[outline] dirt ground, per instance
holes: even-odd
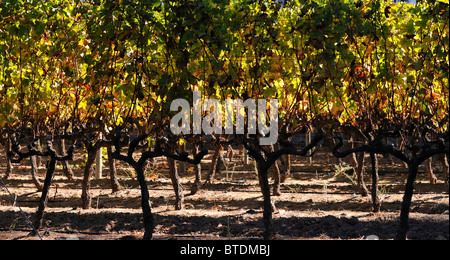
[[[374,235],[381,239],[394,239],[397,228],[407,171],[397,162],[391,163],[384,158],[380,157],[380,193],[382,201],[382,212],[373,214],[370,196],[362,197],[352,182],[354,177],[341,174],[338,160],[325,153],[317,153],[311,164],[307,158],[293,158],[291,176],[281,187],[282,195],[274,198],[278,211],[273,214],[276,239],[315,239],[330,240],[351,239],[359,240]],[[242,165],[242,156],[237,156],[232,162],[228,162],[228,170],[217,174],[214,184],[205,186],[195,195],[188,195],[195,178],[192,167],[187,167],[186,172],[181,174],[185,197],[184,210],[174,211],[175,198],[165,160],[159,159],[156,167],[147,169],[147,180],[150,191],[151,203],[156,222],[154,239],[167,240],[189,239],[204,240],[243,239],[261,239],[263,230],[262,213],[262,198],[252,160],[249,165]],[[81,205],[82,157],[70,163],[74,167],[75,179],[69,182],[59,167],[51,188],[43,227],[39,232],[44,240],[67,239],[102,240],[143,238],[142,213],[140,207],[140,190],[131,168],[121,163],[117,164],[121,190],[115,193],[111,192],[108,168],[104,168],[104,179],[92,180],[92,210],[82,210]],[[416,183],[411,209],[409,239],[449,240],[449,197],[446,186],[443,181],[439,163],[435,163],[435,173],[439,180],[437,184],[430,184],[426,175],[420,174]],[[28,236],[31,230],[17,206],[17,203],[32,221],[40,196],[31,180],[29,162],[14,166],[13,174],[4,182],[17,200],[16,206],[5,188],[0,187],[0,240],[27,240],[40,239],[36,236]],[[210,168],[211,152],[202,165],[203,180]],[[371,183],[369,166],[364,178],[369,189]],[[5,162],[3,156],[0,162],[0,177],[5,173]],[[39,177],[43,182],[46,167],[41,167]]]

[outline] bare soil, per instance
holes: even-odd
[[[353,177],[340,174],[339,161],[325,153],[318,153],[311,164],[307,158],[293,158],[291,176],[281,187],[282,195],[274,197],[278,211],[273,214],[276,239],[317,239],[330,240],[365,239],[372,234],[382,239],[394,239],[397,228],[407,171],[397,162],[392,163],[380,157],[380,193],[382,200],[382,212],[373,214],[370,196],[362,197],[352,182]],[[228,170],[217,174],[213,184],[207,185],[195,195],[188,195],[195,178],[192,167],[188,166],[186,172],[180,174],[185,191],[184,209],[180,211],[174,210],[175,197],[165,160],[159,159],[156,167],[147,170],[147,180],[150,191],[151,205],[156,221],[154,239],[166,240],[179,239],[213,240],[234,239],[261,239],[263,230],[262,213],[262,197],[252,161],[248,166],[241,162],[242,156],[238,156],[228,164]],[[74,167],[75,179],[69,182],[58,167],[49,195],[49,201],[40,235],[46,240],[73,238],[88,240],[99,239],[106,240],[143,238],[142,212],[140,208],[140,190],[131,168],[121,163],[117,163],[121,190],[115,193],[111,192],[108,168],[104,168],[104,179],[92,180],[92,210],[81,210],[82,156],[70,163]],[[439,163],[435,162],[435,172],[439,180],[437,184],[430,184],[425,174],[419,174],[411,207],[409,239],[449,240],[449,197],[446,184],[442,180]],[[4,182],[17,200],[16,205],[4,187],[0,186],[0,240],[27,240],[40,239],[36,236],[29,236],[31,229],[17,206],[18,204],[32,221],[41,195],[36,189],[31,180],[29,163],[25,162],[14,167],[13,174]],[[202,174],[204,179],[209,169],[212,151],[202,166]],[[370,167],[366,167],[365,181],[370,190]],[[0,161],[0,174],[2,178],[5,171],[5,162],[3,157]],[[46,167],[41,167],[39,177],[43,182]]]

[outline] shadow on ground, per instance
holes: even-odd
[[[337,217],[329,215],[321,217],[278,217],[274,219],[274,225],[278,238],[287,239],[360,239],[374,234],[381,239],[393,239],[398,226],[398,220],[394,217],[389,218],[381,217],[369,219],[365,217]],[[261,238],[263,227],[261,212],[251,210],[243,214],[218,217],[200,216],[184,216],[155,214],[156,224],[155,235],[161,238],[168,239],[184,236],[191,237],[206,235],[216,237],[220,239],[236,238],[245,239],[257,239]],[[45,215],[44,227],[42,231],[54,232],[94,234],[107,236],[113,234],[124,234],[128,232],[143,232],[142,213],[116,213],[80,214],[76,212],[50,212]],[[442,239],[449,239],[449,223],[448,216],[443,215],[439,217],[416,216],[410,219],[410,230],[408,234],[409,239],[429,240]],[[12,211],[3,211],[0,220],[0,231],[17,230],[25,230],[29,229],[20,212]],[[33,218],[34,214],[29,217]]]

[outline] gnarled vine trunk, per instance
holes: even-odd
[[[68,161],[62,161],[61,163],[63,167],[63,172],[65,176],[66,176],[68,180],[73,180],[74,175],[72,170],[70,166],[69,165]],[[66,153],[65,140],[63,139],[62,138],[58,144],[60,154],[64,154]]]
[[[268,179],[268,169],[264,161],[256,160],[259,182],[263,196],[263,220],[265,229],[264,230],[263,238],[266,240],[270,240],[273,236],[274,232],[273,225],[272,212],[276,210],[275,206],[271,198],[270,191],[270,187]]]
[[[191,191],[191,195],[194,195],[200,190],[201,186],[202,179],[201,176],[201,165],[200,163],[196,165],[194,165],[195,180],[192,186]],[[192,147],[192,152],[193,154],[197,154],[199,151],[199,146],[195,144],[193,148]]]
[[[141,207],[143,212],[144,226],[144,234],[143,239],[148,240],[152,239],[154,227],[154,216],[153,216],[150,204],[150,197],[148,188],[147,184],[145,180],[144,169],[144,165],[139,163],[135,163],[132,165],[137,175],[137,179],[140,187],[141,193]]]
[[[31,167],[31,174],[33,183],[39,192],[41,192],[43,189],[43,185],[40,181],[37,176],[38,174],[37,157],[38,156],[32,156],[30,157]]]
[[[408,174],[407,182],[405,187],[405,191],[402,203],[400,218],[400,223],[395,239],[398,240],[405,240],[407,237],[407,232],[409,229],[409,217],[410,209],[414,188],[414,183],[418,173],[418,169],[419,165],[413,161],[408,164],[409,173]]]
[[[107,148],[108,160],[110,171],[110,177],[112,192],[114,193],[119,191],[121,187],[118,180],[117,175],[117,171],[115,161],[112,154],[113,154],[112,147],[113,146],[108,146]]]
[[[180,178],[178,172],[178,167],[174,159],[170,158],[167,158],[169,166],[170,176],[172,181],[172,185],[174,189],[175,195],[175,210],[181,210],[183,209],[184,197],[184,189],[181,183]]]
[[[52,157],[51,157],[50,161],[47,166],[47,170],[46,177],[45,179],[41,197],[39,203],[38,209],[36,213],[34,225],[37,230],[42,226],[44,213],[47,206],[48,200],[48,194],[56,167],[56,158]]]
[[[90,209],[91,207],[91,203],[92,199],[90,191],[91,185],[91,179],[93,175],[94,170],[93,169],[93,165],[95,161],[96,154],[96,150],[92,149],[88,149],[88,153],[84,171],[82,185],[82,193],[81,197],[82,203],[82,208],[85,209]]]

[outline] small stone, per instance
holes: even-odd
[[[368,240],[380,240],[378,236],[374,235],[370,235],[365,239]]]
[[[65,241],[66,240],[81,240],[76,236],[73,235],[66,237]]]

